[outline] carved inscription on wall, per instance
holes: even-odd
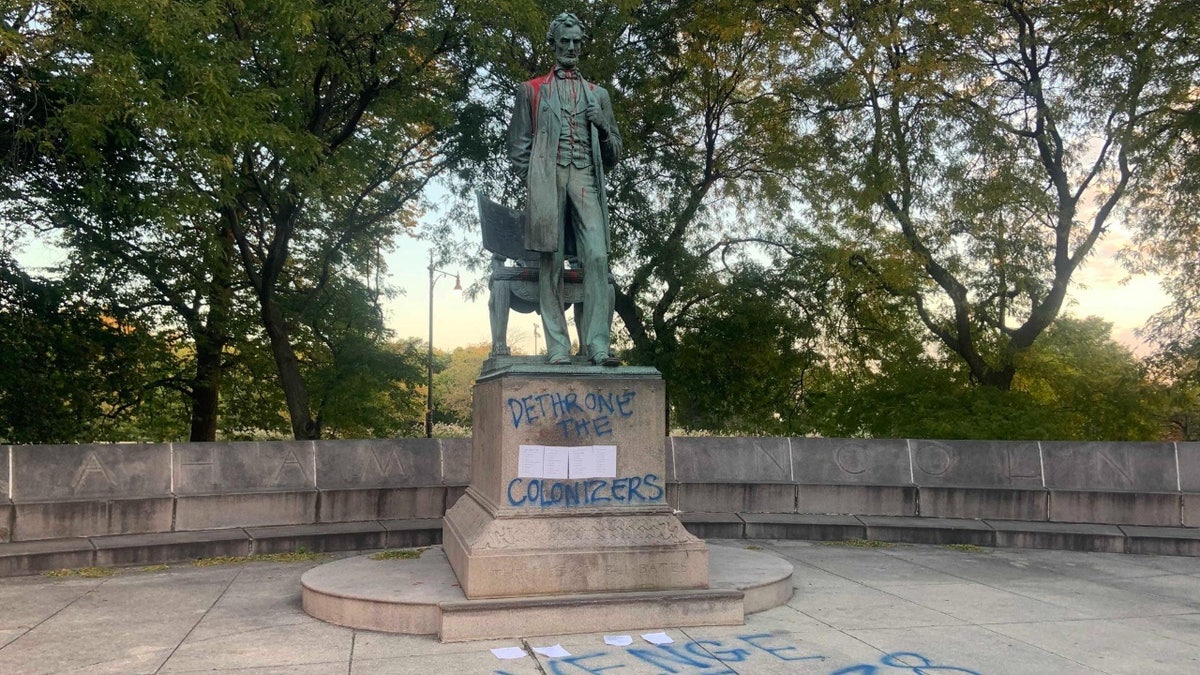
[[[1179,470],[1187,465],[1177,460],[1177,447],[1170,443],[1143,443],[1135,444],[1108,442],[1041,442],[1044,461],[1046,484],[1050,489],[1076,489],[1155,492],[1173,492],[1179,489],[1181,481]]]
[[[1117,458],[1106,449],[1098,449],[1095,454],[1099,464],[1101,473],[1107,472],[1110,477],[1115,480],[1117,486],[1128,488],[1135,487],[1133,463],[1133,456],[1127,453],[1123,457]]]
[[[174,446],[177,473],[176,488],[184,494],[201,494],[219,490],[249,491],[258,490],[303,489],[314,485],[314,451],[311,443],[286,441],[266,443],[181,443]]]
[[[280,486],[293,483],[296,478],[305,483],[309,480],[309,476],[295,450],[289,448],[284,455],[271,481],[273,486]]]
[[[112,475],[97,456],[96,452],[91,452],[85,458],[77,470],[71,483],[72,489],[76,494],[86,491],[104,491],[111,488],[116,488],[117,484]]]
[[[186,485],[216,487],[219,483],[219,477],[216,450],[210,446],[206,447],[189,448],[180,452],[179,461],[179,468],[181,475],[181,482]]]
[[[849,474],[856,475],[864,473],[867,469],[865,448],[859,444],[848,444],[838,447],[834,454],[835,462],[842,471]]]
[[[954,441],[912,440],[910,444],[914,479],[919,485],[930,486],[1004,488],[1041,488],[1041,465],[1038,447],[1035,442],[1015,441],[976,441],[972,440]]]
[[[171,495],[171,465],[170,446],[163,444],[97,444],[82,445],[14,446],[8,449],[11,456],[0,453],[0,460],[7,460],[0,474],[0,482],[9,483],[0,487],[0,496],[10,496],[17,503],[63,499],[102,499],[141,498]]]
[[[365,455],[360,480],[365,482],[370,478],[382,478],[405,477],[412,475],[412,471],[396,447],[384,450],[372,448]]]
[[[1006,473],[1009,478],[1020,480],[1040,481],[1042,477],[1040,456],[1032,453],[1024,453],[1018,452],[1017,448],[1011,447],[1006,449],[1005,458]]]
[[[914,462],[918,470],[928,475],[939,476],[946,474],[954,465],[956,460],[956,455],[951,453],[945,446],[937,443],[921,444],[914,453]]]

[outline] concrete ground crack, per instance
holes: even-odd
[[[155,671],[155,675],[161,672],[163,667],[168,663],[182,645],[208,615],[216,605],[225,595],[233,584],[241,575],[244,571],[246,567],[243,567],[236,572],[210,605],[197,620],[171,651]]]
[[[533,659],[537,671],[543,675],[547,675],[546,671],[543,666],[538,657],[539,656],[533,649],[529,642],[525,637],[520,639],[522,647]]]
[[[105,579],[94,585],[84,592],[48,616],[37,622],[8,643],[0,647],[1,651],[15,644],[27,635],[66,610],[84,598],[93,593],[111,579]]]

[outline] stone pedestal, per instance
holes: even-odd
[[[531,357],[490,360],[475,386],[472,484],[445,516],[443,539],[446,554],[467,599],[544,595],[708,588],[708,553],[704,543],[687,532],[666,502],[665,449],[665,389],[660,374],[652,368],[542,365]],[[572,475],[588,453],[615,453],[615,467],[564,477],[548,477],[519,464],[522,448],[546,447],[559,456],[570,455]]]

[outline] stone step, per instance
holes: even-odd
[[[742,625],[745,615],[785,604],[792,595],[792,565],[783,558],[731,546],[710,546],[709,551],[709,589],[697,589],[558,595],[521,598],[467,600],[440,546],[431,548],[416,559],[377,559],[369,555],[332,562],[309,570],[301,577],[304,610],[316,618],[348,627],[407,634],[436,634],[444,642],[562,633],[717,625]]]
[[[742,591],[694,589],[602,594],[572,595],[494,600],[466,600],[441,603],[438,639],[447,642],[558,634],[575,629],[588,632],[607,631],[627,631],[676,627],[743,625],[745,615]]]
[[[407,548],[437,544],[441,542],[441,519],[414,519],[282,526],[254,528],[232,528],[124,535],[111,535],[0,543],[0,577],[36,574],[57,569],[99,566],[143,565],[185,562],[199,558],[299,551],[325,552],[382,548]]]
[[[1024,521],[833,515],[787,514],[681,513],[678,518],[691,533],[702,538],[735,539],[784,539],[826,541],[886,537],[890,541],[904,543],[970,543],[986,546],[1189,556],[1200,557],[1200,528]],[[178,562],[204,557],[304,550],[336,551],[427,546],[441,543],[441,520],[433,518],[251,528],[242,528],[67,538],[0,543],[0,577],[36,574],[50,570],[91,566],[136,565]],[[965,530],[964,523],[975,523]]]

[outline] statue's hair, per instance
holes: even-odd
[[[546,36],[547,43],[554,44],[559,30],[575,26],[577,26],[583,29],[583,24],[575,14],[567,12],[563,12],[552,20],[548,29]],[[585,31],[584,38],[588,37]]]

